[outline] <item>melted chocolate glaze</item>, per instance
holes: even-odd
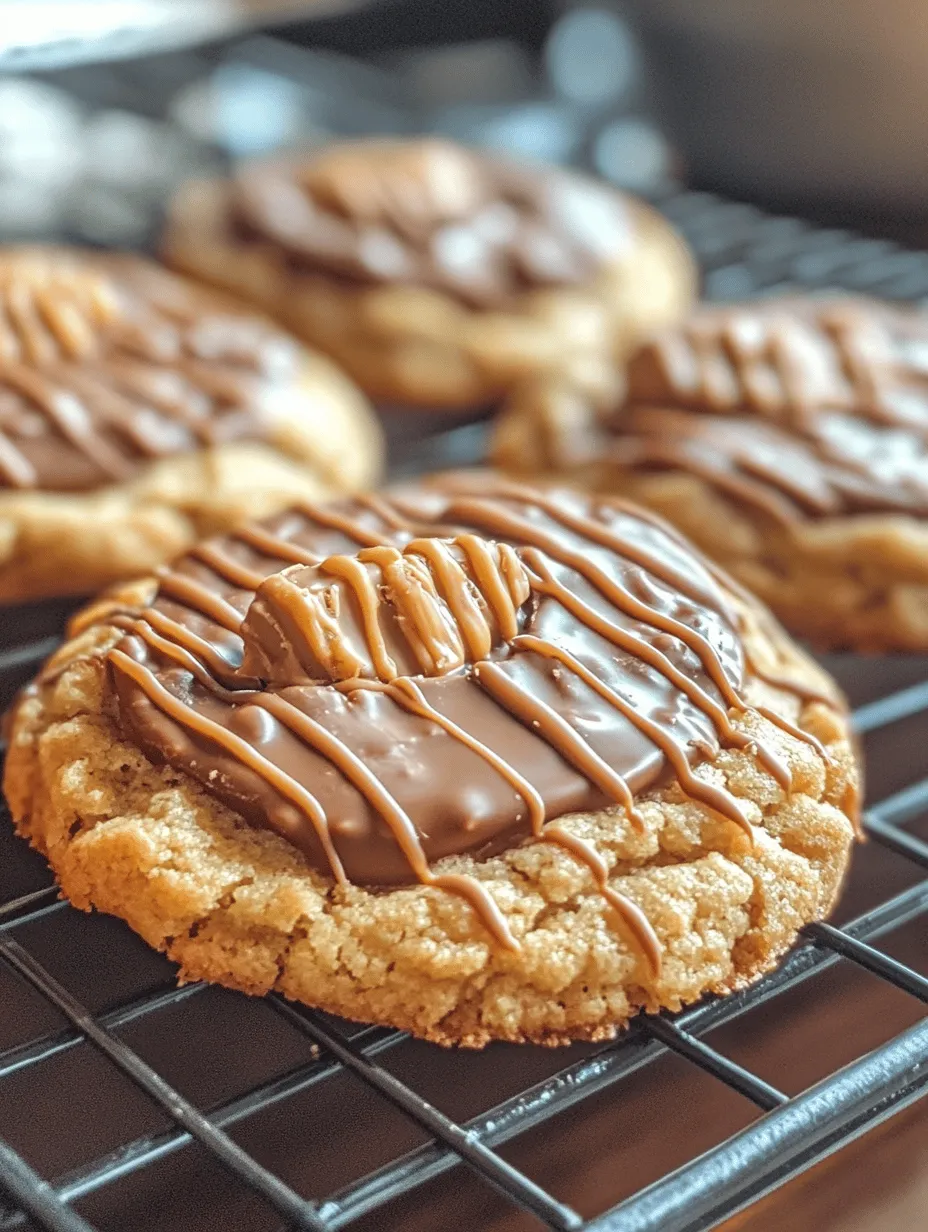
[[[0,487],[62,491],[85,490],[128,479],[154,459],[239,439],[264,437],[273,399],[280,397],[281,386],[295,381],[299,362],[296,344],[261,321],[140,258],[58,249],[14,249],[0,256]]]
[[[683,325],[665,332],[645,344],[630,362],[626,405],[611,422],[616,439],[605,447],[608,460],[625,470],[677,469],[700,476],[727,495],[785,523],[796,518],[874,512],[928,515],[928,319],[918,314],[867,301],[783,300],[700,310]]]
[[[656,941],[637,908],[607,887],[607,868],[593,847],[550,822],[567,812],[619,804],[640,825],[634,797],[672,770],[685,792],[751,834],[744,807],[733,795],[694,776],[692,766],[726,747],[750,748],[785,788],[791,773],[773,751],[735,730],[730,715],[749,709],[741,692],[748,670],[731,591],[671,528],[633,506],[561,492],[552,495],[480,477],[295,510],[197,548],[162,573],[159,593],[149,608],[114,618],[127,634],[108,656],[108,682],[119,725],[152,759],[182,769],[256,826],[268,826],[303,850],[317,868],[339,880],[381,886],[420,880],[468,897],[502,945],[516,944],[485,885],[474,879],[431,871],[439,858],[465,851],[484,856],[531,836],[563,846],[582,861],[655,963]],[[769,719],[820,749],[817,742],[768,710]]]
[[[434,287],[478,307],[503,305],[530,289],[588,283],[605,264],[621,256],[631,242],[634,221],[621,195],[579,175],[516,163],[431,139],[405,142],[369,141],[338,145],[301,159],[263,164],[241,171],[233,184],[229,203],[231,228],[241,239],[275,244],[299,269],[362,283],[403,283]]]

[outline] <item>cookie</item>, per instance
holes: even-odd
[[[198,539],[248,517],[271,513],[298,498],[331,496],[372,482],[378,473],[381,451],[379,432],[362,395],[326,358],[310,352],[246,308],[137,257],[58,248],[0,249],[0,604],[90,592],[115,580],[147,573]]]
[[[838,894],[853,838],[858,780],[844,704],[831,680],[796,648],[762,608],[662,522],[632,505],[467,476],[292,511],[200,545],[156,579],[127,586],[86,610],[12,715],[5,787],[16,826],[46,855],[73,904],[116,914],[181,965],[182,979],[214,981],[256,995],[275,989],[288,997],[354,1019],[393,1025],[439,1043],[479,1047],[494,1039],[548,1043],[610,1038],[633,1015],[740,988],[774,965],[804,924],[828,914]]]
[[[702,307],[685,323],[646,340],[629,361],[625,399],[598,405],[570,382],[527,385],[513,397],[497,428],[491,454],[502,468],[633,497],[670,519],[698,545],[762,598],[791,631],[826,649],[928,651],[928,316],[877,301],[785,298],[725,307]]]
[[[679,318],[693,299],[695,267],[682,239],[650,208],[586,177],[466,149],[440,139],[344,143],[285,160],[243,167],[229,182],[195,183],[182,190],[173,207],[162,250],[170,263],[261,305],[301,337],[333,356],[377,402],[463,414],[495,406],[515,381],[559,367],[591,387],[612,386],[615,360],[645,331]]]

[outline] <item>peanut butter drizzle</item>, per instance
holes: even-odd
[[[699,633],[676,621],[663,617],[619,587],[594,566],[590,566],[575,554],[565,554],[548,536],[540,535],[524,522],[513,533],[513,525],[519,519],[507,518],[505,530],[547,551],[549,555],[574,569],[593,583],[619,607],[646,623],[652,624],[679,638],[696,653],[729,706],[743,713],[752,708],[789,734],[803,740],[828,760],[828,756],[818,740],[811,733],[803,732],[786,719],[765,707],[751,707],[731,686],[721,669],[712,647]],[[574,517],[570,522],[558,516],[558,520],[579,530],[594,542],[607,542],[608,535],[599,536],[594,523],[592,534],[586,528],[591,519]],[[780,781],[785,768],[771,752],[755,741],[750,742],[757,745],[759,755],[769,770]],[[548,504],[543,497],[536,497],[533,503],[543,509]],[[659,568],[649,570],[659,576],[664,576]],[[477,520],[469,507],[467,516]],[[489,524],[493,530],[492,519]]]
[[[487,657],[492,647],[491,629],[474,596],[468,588],[468,577],[443,540],[417,539],[404,550],[414,558],[421,557],[426,566],[421,575],[428,580],[428,586],[422,593],[433,601],[418,605],[418,610],[406,616],[421,642],[432,644],[436,674],[452,670],[465,662],[465,656],[473,661]],[[450,621],[443,620],[443,607],[438,598],[440,589],[450,609]],[[451,645],[443,652],[441,645],[443,631],[451,634]],[[404,577],[397,592],[401,595],[410,591],[408,579]]]
[[[384,581],[399,612],[404,631],[423,672],[428,675],[441,675],[463,666],[468,656],[472,659],[484,658],[492,650],[492,631],[468,585],[469,578],[443,541],[415,540],[383,571]],[[371,553],[396,552],[396,549],[374,549]]]
[[[27,488],[35,486],[37,482],[37,472],[35,467],[15,448],[10,440],[0,430],[0,477],[7,486],[19,488]]]
[[[137,451],[146,453],[157,447],[157,435],[138,415],[138,398],[158,404],[155,398],[146,396],[149,392],[130,388],[128,396],[120,387],[124,382],[121,370],[112,371],[113,387],[109,387],[91,372],[76,365],[58,366],[56,373],[68,387],[76,392],[85,404],[97,405],[107,421],[119,424],[120,430]],[[197,442],[201,440],[202,429],[193,416],[184,416],[182,408],[175,403],[170,403],[169,413],[183,419],[185,426],[195,435]]]
[[[789,735],[806,743],[816,751],[830,767],[833,763],[831,756],[817,738],[811,733],[804,731],[784,717],[779,715],[768,707],[761,705],[752,707],[757,713],[779,727]]]
[[[109,662],[122,674],[129,677],[154,705],[179,724],[218,744],[267,781],[282,796],[290,801],[312,822],[318,838],[324,849],[333,875],[339,884],[348,885],[342,864],[332,843],[326,816],[317,799],[303,786],[281,771],[246,741],[200,714],[176,697],[159,682],[153,674],[116,646],[108,655]],[[177,658],[175,647],[170,656]]]
[[[454,893],[468,901],[496,940],[507,949],[519,951],[519,945],[491,894],[476,878],[454,874],[435,875],[431,870],[413,824],[405,811],[352,751],[321,726],[279,695],[250,691],[237,695],[220,688],[189,651],[158,635],[150,625],[150,612],[146,611],[146,619],[114,620],[190,671],[201,684],[213,691],[264,708],[333,764],[369,801],[389,825],[412,870],[423,884]],[[150,701],[184,726],[219,742],[234,756],[241,756],[242,746],[252,748],[233,733],[210,722],[160,686],[152,675],[142,684],[143,668],[117,647],[109,656],[111,663],[141,686]],[[256,753],[246,763],[309,816],[324,844],[332,873],[341,885],[348,883],[332,843],[327,820],[316,799],[299,784]],[[400,699],[408,696],[399,690]]]
[[[120,613],[113,618],[111,623],[134,634],[164,655],[189,671],[201,685],[224,696],[231,695],[231,691],[227,690],[212,678],[209,672],[187,648],[158,633],[155,628],[151,609],[145,609],[142,616],[135,617],[127,613]]]
[[[25,359],[29,362],[45,363],[63,354],[75,358],[84,358],[95,350],[98,329],[112,320],[117,308],[111,288],[98,274],[89,276],[67,263],[58,266],[45,249],[12,250],[0,275],[0,292],[3,296],[5,313],[0,323],[0,357],[4,360]]]
[[[349,748],[279,695],[247,692],[246,701],[266,709],[333,764],[372,803],[389,826],[420,882],[459,895],[470,903],[487,928],[504,947],[518,952],[520,947],[489,891],[475,878],[453,874],[435,875],[430,869],[412,820]],[[339,884],[347,884],[343,868],[332,846],[327,820],[316,799],[291,777],[277,772],[269,780],[308,816],[323,839],[332,872]],[[165,690],[153,692],[141,685],[148,698],[181,724],[221,742],[234,755],[240,755],[243,741],[225,729],[215,727]],[[133,632],[188,670],[206,687],[216,689],[215,683],[191,654],[157,635],[145,619],[127,622]],[[116,667],[140,684],[133,659],[116,649],[109,657]],[[249,765],[267,778],[269,762],[258,756]],[[174,702],[173,707],[165,704],[165,694]]]
[[[157,571],[160,589],[163,593],[192,609],[199,611],[230,632],[237,632],[241,625],[243,615],[229,603],[211,591],[202,583],[191,577],[179,573],[167,567],[163,567]]]
[[[834,710],[846,713],[846,702],[834,691],[828,691],[825,687],[797,680],[794,676],[787,676],[761,666],[754,655],[745,646],[745,656],[752,675],[771,686],[793,694],[805,703],[818,702]],[[753,595],[736,579],[731,577],[718,565],[707,558],[703,562],[706,569],[716,582],[724,586],[746,606],[754,605]],[[767,633],[776,632],[779,627],[768,611],[755,608],[755,617]],[[827,759],[829,755],[817,741],[817,750],[822,752]],[[676,539],[682,542],[682,536],[674,530]],[[803,733],[805,739],[809,733]]]
[[[519,951],[520,947],[507,922],[488,890],[475,878],[457,874],[434,874],[430,868],[413,822],[379,780],[345,744],[335,738],[320,725],[277,694],[257,694],[254,700],[292,730],[306,743],[326,757],[370,803],[387,823],[415,875],[423,884],[450,891],[469,901],[477,914],[499,943],[510,950]]]
[[[276,559],[296,564],[314,565],[319,563],[320,557],[293,544],[254,525],[236,528],[230,536],[272,559]]]
[[[375,493],[360,493],[355,498],[356,504],[362,508],[375,513],[388,528],[405,532],[408,528],[408,522],[390,506],[388,502]]]
[[[639,714],[618,694],[600,681],[573,655],[545,640],[529,635],[519,635],[512,644],[514,648],[524,648],[565,665],[581,680],[620,711],[624,716],[661,748],[677,775],[684,793],[700,801],[717,813],[738,825],[750,837],[753,833],[752,824],[733,795],[700,780],[692,772],[683,749],[656,724],[644,716]]]
[[[690,320],[647,341],[629,363],[627,400],[610,425],[615,435],[606,451],[612,465],[630,471],[666,468],[696,475],[725,495],[786,526],[803,518],[891,511],[923,518],[928,512],[928,325],[923,314],[874,301],[783,300],[697,310]]]
[[[354,593],[361,611],[365,638],[377,677],[384,680],[392,680],[398,673],[397,665],[388,651],[379,619],[380,598],[369,573],[360,559],[348,556],[334,556],[324,562],[327,572],[348,582]]]
[[[166,369],[162,370],[145,364],[140,357],[114,356],[108,362],[105,378],[93,370],[71,365],[67,369],[69,377],[89,395],[99,399],[113,416],[126,420],[129,430],[139,431],[140,425],[132,419],[132,411],[140,400],[153,406],[170,419],[176,419],[202,443],[209,443],[209,424],[195,404],[182,395],[183,383],[179,381],[176,372]]]
[[[606,795],[625,807],[630,819],[639,831],[644,831],[644,822],[634,803],[634,797],[625,779],[619,775],[549,706],[505,675],[495,663],[484,662],[474,665],[473,677],[497,702],[525,724],[533,728],[567,761],[578,769]]]
[[[496,645],[511,639],[518,630],[517,610],[531,594],[524,566],[509,545],[489,544],[470,534],[451,540],[415,538],[401,549],[387,546],[363,548],[354,555],[333,555],[311,569],[291,569],[272,575],[256,589],[255,609],[263,613],[269,628],[257,638],[253,621],[247,617],[242,630],[246,643],[246,672],[267,673],[275,639],[282,635],[295,649],[295,661],[310,680],[321,670],[323,678],[332,681],[370,675],[387,682],[404,673],[388,649],[380,619],[386,607],[395,610],[397,629],[423,675],[440,676],[488,656]],[[337,588],[326,584],[329,577],[346,583],[360,613],[366,660],[353,649],[340,621],[344,602]],[[270,642],[268,655],[263,644]]]
[[[863,344],[865,333],[872,333],[872,324],[868,327],[866,321],[861,319],[860,310],[849,315],[846,308],[833,310],[824,321],[824,327],[834,340],[841,359],[841,365],[858,399],[866,404],[874,417],[890,423],[896,421],[891,409],[883,405],[876,367]]]
[[[792,502],[775,489],[758,482],[759,476],[733,473],[725,469],[731,460],[720,455],[710,459],[682,449],[679,440],[666,439],[676,428],[678,437],[683,426],[664,411],[653,417],[661,421],[657,426],[662,435],[660,439],[650,437],[636,425],[633,431],[641,431],[641,435],[632,435],[619,439],[610,451],[609,458],[623,469],[634,469],[665,466],[682,470],[706,481],[723,493],[764,512],[782,524],[795,520],[796,510]],[[705,427],[700,423],[686,424],[705,437]],[[770,465],[766,477],[772,480],[781,473]],[[738,425],[724,424],[726,432],[738,431]],[[706,441],[711,446],[716,442]]]
[[[704,405],[718,411],[731,411],[746,406],[764,415],[790,417],[800,424],[807,423],[821,405],[844,406],[874,398],[876,387],[868,360],[856,344],[855,332],[876,322],[876,314],[869,323],[864,302],[854,305],[848,318],[849,305],[835,307],[834,302],[783,298],[721,308],[705,307],[697,310],[689,320],[647,342],[649,360],[659,372],[665,388],[679,390],[689,404]],[[878,316],[890,319],[891,312],[880,307]]]
[[[589,842],[555,825],[545,826],[546,816],[544,801],[534,786],[508,763],[486,745],[431,707],[414,681],[406,676],[389,684],[364,680],[340,682],[338,687],[345,689],[367,688],[384,691],[405,708],[439,725],[457,740],[478,754],[502,776],[527,803],[533,839],[557,845],[567,850],[588,867],[598,888],[633,935],[647,962],[655,979],[660,977],[662,962],[662,946],[647,917],[634,902],[608,885],[609,870],[604,860]]]
[[[791,774],[788,766],[771,750],[735,729],[727,713],[708,693],[686,677],[657,648],[602,617],[571,593],[554,578],[538,549],[527,549],[524,554],[527,562],[534,571],[531,581],[532,588],[540,593],[549,594],[586,624],[593,631],[655,668],[709,715],[719,736],[735,748],[754,748],[759,759],[785,791],[791,786]],[[747,704],[742,702],[739,708],[742,712],[747,710]]]
[[[129,611],[107,613],[107,623],[142,636],[153,646],[168,657],[174,657],[206,687],[217,684],[231,696],[231,689],[242,684],[241,674],[226,661],[211,644],[154,607],[144,608],[141,617]],[[183,656],[174,655],[171,648],[175,651],[183,651]]]
[[[609,883],[609,869],[601,854],[586,840],[554,823],[545,832],[544,839],[565,848],[588,867],[601,894],[626,925],[637,943],[655,979],[662,977],[663,947],[646,915],[639,906],[626,896],[618,892]]]
[[[316,661],[331,680],[354,678],[362,673],[365,664],[351,649],[342,635],[335,613],[326,606],[325,595],[315,595],[294,584],[284,573],[269,577],[261,590],[264,599],[275,603],[289,618],[291,637],[294,632],[302,643],[302,647],[294,640],[297,657],[302,661]]]
[[[836,699],[822,688],[817,687],[798,680],[792,676],[787,676],[761,667],[752,660],[751,665],[752,674],[759,679],[775,688],[792,693],[805,702],[817,701],[834,709],[837,708]]]
[[[458,536],[457,542],[464,551],[482,594],[494,613],[504,641],[511,641],[518,631],[517,610],[530,596],[531,588],[523,566],[513,548],[504,543],[495,545],[496,559],[490,546],[474,534]]]
[[[635,619],[654,626],[678,638],[698,655],[703,666],[730,706],[741,706],[741,701],[725,676],[713,649],[701,634],[676,620],[662,615],[608,577],[600,568],[590,563],[579,553],[563,549],[552,537],[538,530],[528,521],[495,508],[488,501],[472,500],[466,501],[454,500],[447,512],[453,517],[464,518],[498,535],[510,535],[544,551],[553,558],[568,566],[592,583],[619,608]]]
[[[561,712],[506,671],[507,660],[555,662],[653,746],[673,770],[682,791],[751,833],[751,824],[734,797],[693,775],[688,749],[713,757],[708,739],[681,741],[665,724],[625,698],[560,643],[522,629],[539,602],[554,603],[577,624],[652,670],[700,713],[723,744],[750,749],[786,789],[792,783],[788,767],[771,752],[735,730],[723,706],[706,689],[712,685],[723,702],[742,713],[753,709],[828,756],[817,740],[771,712],[748,706],[727,675],[718,653],[704,636],[635,596],[615,578],[530,520],[518,516],[496,501],[450,497],[438,517],[424,523],[409,512],[408,502],[363,498],[353,505],[376,516],[385,528],[379,532],[338,510],[302,510],[308,521],[363,545],[354,556],[327,556],[289,543],[271,530],[234,534],[264,560],[287,560],[298,550],[309,562],[269,576],[212,544],[194,554],[199,571],[213,571],[218,588],[176,570],[164,572],[161,591],[172,606],[170,617],[154,605],[133,619],[115,619],[157,657],[188,671],[211,705],[165,688],[146,661],[119,648],[109,654],[118,700],[137,687],[167,718],[248,770],[306,817],[337,882],[349,880],[329,818],[341,825],[333,780],[319,779],[321,798],[306,789],[293,768],[299,762],[272,738],[267,756],[211,715],[235,706],[258,706],[304,747],[326,760],[384,823],[416,879],[465,898],[500,945],[519,948],[491,894],[478,879],[433,872],[424,840],[432,841],[401,796],[402,776],[389,786],[362,745],[349,738],[358,698],[377,693],[485,763],[524,801],[534,838],[558,843],[586,865],[599,889],[628,929],[655,975],[660,969],[660,944],[640,910],[608,885],[608,867],[591,845],[547,820],[546,792],[528,780],[516,757],[499,752],[436,705],[447,681],[462,699],[470,684],[558,760],[532,762],[546,784],[562,759],[594,791],[623,805],[633,825],[643,826],[630,782],[601,756]],[[325,677],[292,689],[289,675],[264,686],[248,668],[252,613],[263,593],[283,606],[306,637],[309,659]],[[571,507],[551,506],[553,498],[508,491],[501,495],[621,557],[622,536]],[[336,595],[321,605],[308,600],[312,587],[290,580],[307,571],[346,588],[356,606],[369,667],[347,642]],[[657,629],[668,638],[663,650],[589,606],[554,576],[554,561],[582,576],[615,614]],[[678,592],[727,613],[725,595],[713,596],[711,574],[694,558],[695,583]],[[655,548],[636,552],[635,565],[667,584],[680,570]],[[691,679],[668,656],[678,640],[696,654],[707,684]],[[245,619],[222,594],[223,584],[257,592]],[[468,528],[449,541],[433,537],[456,520],[510,539],[494,544]],[[220,797],[222,784],[200,771],[201,760],[165,750]],[[336,729],[330,721],[326,689],[347,699]],[[301,846],[300,832],[264,813],[264,821]],[[191,609],[191,629],[175,618],[174,603]],[[145,715],[120,709],[131,730]],[[421,677],[398,670],[401,663],[418,662]],[[388,608],[403,620],[388,626],[380,621]],[[238,638],[245,637],[245,661],[236,666]],[[345,677],[360,666],[377,678]],[[210,640],[210,621],[224,634],[217,644]],[[157,731],[145,737],[146,747],[158,747]],[[385,711],[375,724],[394,722]],[[682,552],[678,535],[665,535]]]
[[[256,590],[266,578],[266,573],[248,567],[222,551],[217,545],[207,542],[202,542],[189,549],[187,555],[205,564],[216,574],[233,585],[246,590]]]
[[[355,519],[345,515],[322,509],[316,506],[302,504],[297,507],[308,520],[321,526],[340,531],[355,542],[362,546],[375,547],[383,545],[383,536],[366,528]]]
[[[264,408],[268,391],[298,383],[299,356],[294,344],[258,318],[140,258],[60,248],[22,248],[0,253],[0,487],[57,491],[87,490],[126,480],[155,459],[236,438],[265,439],[270,425]]]
[[[0,380],[30,404],[42,411],[50,427],[68,442],[94,462],[107,477],[118,480],[127,478],[133,469],[130,463],[93,428],[89,414],[80,402],[43,374],[31,370],[20,364],[7,362],[0,371]]]
[[[706,595],[693,585],[693,579],[638,545],[627,536],[620,535],[590,518],[577,517],[540,492],[513,482],[505,482],[501,487],[500,495],[508,495],[516,499],[533,504],[542,509],[550,518],[566,528],[573,530],[595,543],[606,547],[643,567],[697,603],[704,603]],[[670,524],[651,511],[616,497],[609,497],[610,506],[629,513],[682,543],[682,538]]]

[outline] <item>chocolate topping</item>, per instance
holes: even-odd
[[[246,437],[261,438],[282,383],[293,380],[297,367],[296,345],[261,321],[140,258],[58,249],[13,249],[0,256],[0,487],[67,491],[88,489],[126,480],[153,459]]]
[[[627,205],[617,193],[593,181],[563,171],[520,164],[434,139],[405,142],[368,141],[334,146],[299,160],[259,165],[240,172],[233,186],[230,204],[232,224],[242,237],[273,242],[300,266],[362,283],[399,282],[439,288],[472,305],[500,305],[533,288],[588,283],[607,262],[620,258],[630,243],[632,220]]]
[[[403,884],[417,879],[466,896],[501,944],[516,945],[488,889],[475,879],[432,871],[434,861],[459,852],[488,855],[531,836],[563,846],[582,862],[654,962],[656,940],[639,910],[607,886],[607,867],[592,846],[551,822],[567,812],[619,804],[640,825],[634,798],[672,769],[683,790],[750,834],[751,826],[740,800],[694,774],[692,767],[726,747],[751,748],[784,787],[791,773],[773,751],[735,729],[729,715],[748,710],[741,691],[747,669],[736,607],[707,566],[669,527],[630,505],[473,480],[296,510],[204,545],[165,570],[152,607],[115,617],[127,634],[108,657],[108,680],[120,728],[153,759],[182,769],[255,825],[270,827],[302,850],[322,873],[367,885]],[[760,713],[820,750],[816,741],[770,711]]]
[[[784,299],[725,308],[702,308],[687,323],[657,336],[640,349],[629,365],[627,403],[610,425],[618,437],[608,450],[610,460],[628,470],[675,468],[699,475],[722,491],[780,520],[875,511],[928,515],[928,319],[915,313],[865,301],[804,301]]]

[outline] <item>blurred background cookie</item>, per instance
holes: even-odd
[[[246,308],[134,256],[96,254],[75,249],[39,247],[0,250],[0,351],[0,603],[82,593],[121,578],[150,570],[197,538],[252,514],[269,513],[294,500],[352,489],[376,478],[380,456],[379,435],[362,395],[327,359],[312,353]]]
[[[179,193],[171,213],[163,250],[171,263],[258,303],[306,340],[333,356],[378,401],[431,410],[478,412],[494,405],[516,381],[566,367],[572,379],[598,388],[612,380],[612,365],[645,331],[679,318],[693,300],[694,265],[682,240],[655,210],[583,175],[467,149],[442,138],[341,143],[284,160],[245,165],[228,180],[193,184]]]
[[[569,477],[587,487],[630,495],[664,514],[765,600],[793,631],[829,648],[926,650],[928,635],[928,318],[872,300],[781,299],[727,307],[701,307],[685,323],[644,342],[628,364],[626,398],[611,410],[566,383],[527,386],[513,399],[493,441],[496,462],[508,468]]]

